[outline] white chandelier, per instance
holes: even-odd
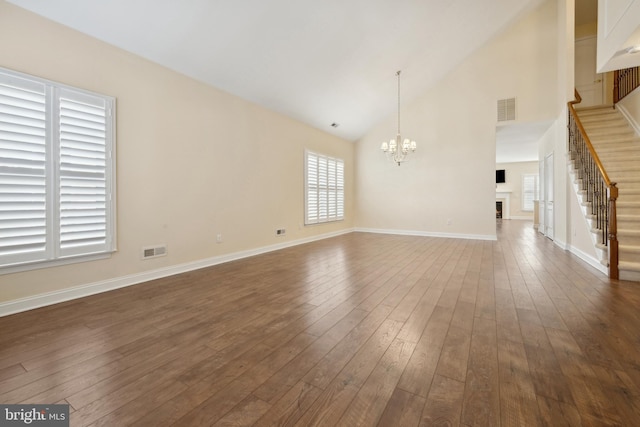
[[[398,115],[397,122],[398,130],[395,139],[391,139],[388,143],[386,141],[382,143],[381,150],[385,153],[387,157],[398,165],[405,161],[408,154],[415,151],[417,147],[416,142],[407,138],[403,140],[402,139],[400,131],[400,77],[401,71],[397,71],[396,75],[398,78]]]

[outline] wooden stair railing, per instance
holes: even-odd
[[[618,260],[617,219],[616,201],[618,196],[618,189],[615,182],[611,182],[586,133],[582,124],[576,113],[574,106],[583,100],[575,89],[575,100],[568,103],[569,115],[568,128],[569,138],[569,152],[577,170],[579,176],[582,180],[582,188],[586,193],[586,198],[590,205],[591,215],[595,216],[596,226],[600,233],[600,243],[608,247],[609,257],[608,261],[609,267],[609,277],[613,279],[619,279]]]
[[[618,103],[622,99],[640,85],[640,67],[634,67],[615,71],[614,72],[614,104]]]

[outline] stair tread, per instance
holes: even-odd
[[[618,221],[622,220],[627,221],[640,221],[640,215],[617,215]]]
[[[640,262],[623,261],[619,261],[618,266],[619,269],[622,269],[634,271],[640,271]]]
[[[596,141],[591,143],[594,144],[594,147],[608,153],[617,150],[627,151],[634,152],[640,148],[640,140],[633,140],[618,142],[617,147],[614,143],[604,144],[600,144]]]
[[[576,112],[577,112],[579,116],[589,116],[603,114],[614,113],[618,113],[612,105],[603,105],[601,106],[586,107],[580,108],[581,107],[576,108]]]
[[[618,183],[619,195],[617,203],[618,211],[617,222],[618,226],[619,254],[619,269],[625,273],[625,278],[640,276],[640,137],[630,125],[627,119],[617,110],[607,105],[601,107],[577,110],[580,119],[612,182]],[[589,212],[591,203],[586,201],[585,192],[581,186],[586,183],[581,179],[581,174],[576,168],[576,160],[569,160],[570,171],[573,176],[574,188],[582,205]],[[586,214],[585,218],[589,221],[591,233],[601,234],[601,230],[597,229],[593,215]],[[593,245],[597,250],[608,251],[607,246],[600,244],[597,238]]]

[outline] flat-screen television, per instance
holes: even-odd
[[[505,170],[496,170],[496,183],[504,183],[506,182],[505,177]]]

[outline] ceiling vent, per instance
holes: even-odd
[[[515,108],[516,102],[515,98],[510,98],[497,101],[497,120],[498,122],[515,120]]]

